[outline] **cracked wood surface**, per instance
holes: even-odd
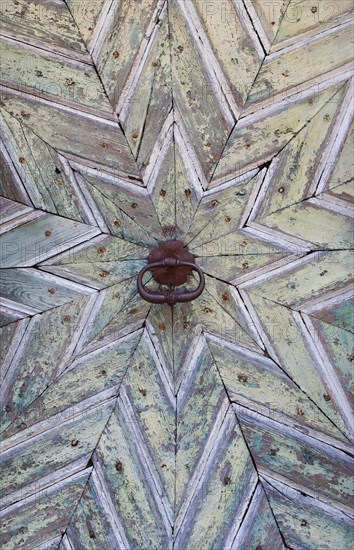
[[[352,232],[353,204],[352,1],[263,0],[7,0],[0,5],[1,97],[1,322],[1,548],[10,549],[224,550],[349,549],[353,535],[353,339]],[[205,273],[206,289],[197,301],[172,307],[147,304],[137,293],[136,278],[155,244],[173,237],[184,241]]]

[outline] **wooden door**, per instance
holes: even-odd
[[[351,546],[352,444],[351,394],[353,369],[351,296],[352,196],[351,0],[6,0],[1,4],[2,230],[2,449],[1,549],[221,550],[346,549]],[[148,304],[137,293],[136,278],[156,244],[169,239],[183,240],[206,275],[206,289],[198,301],[174,306]]]

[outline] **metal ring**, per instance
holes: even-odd
[[[194,263],[184,261],[174,258],[167,258],[159,262],[149,264],[142,269],[138,275],[137,284],[138,291],[141,297],[149,303],[160,304],[167,303],[170,305],[174,305],[178,302],[186,303],[196,299],[201,295],[205,287],[205,279],[202,270]],[[175,290],[167,290],[160,293],[154,293],[146,291],[143,284],[143,277],[147,271],[148,271],[165,266],[172,267],[185,266],[197,272],[199,276],[199,283],[197,288],[190,292],[181,292],[179,293]]]

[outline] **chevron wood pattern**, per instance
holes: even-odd
[[[1,547],[5,550],[150,550],[348,550],[353,541],[353,254],[353,141],[352,4],[351,0],[4,0],[0,5],[1,79],[1,329]],[[137,293],[136,278],[156,244],[170,238],[183,240],[205,273],[206,289],[198,301],[174,306],[147,304]]]

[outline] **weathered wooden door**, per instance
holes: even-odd
[[[348,549],[351,543],[352,429],[350,397],[352,389],[352,317],[350,313],[352,157],[353,135],[350,79],[352,47],[351,0],[5,0],[1,5],[1,77],[3,234],[2,238],[2,449],[1,549],[231,550]],[[205,274],[206,289],[200,298],[188,304],[150,305],[137,294],[136,278],[155,244],[177,238],[187,245]]]

